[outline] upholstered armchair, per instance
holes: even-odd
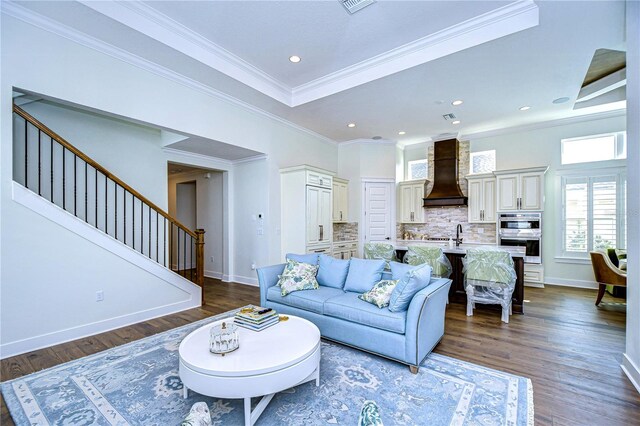
[[[595,278],[599,285],[598,293],[595,305],[598,306],[603,298],[607,285],[620,286],[626,287],[627,283],[627,279],[626,272],[620,269],[614,265],[607,254],[602,251],[591,251],[590,255]]]

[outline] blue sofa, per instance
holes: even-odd
[[[261,306],[270,307],[282,314],[294,315],[307,319],[316,325],[324,338],[367,351],[409,365],[412,373],[417,373],[420,364],[439,342],[444,333],[445,310],[451,280],[444,278],[432,278],[428,286],[416,293],[410,303],[408,310],[401,312],[391,312],[385,308],[381,309],[358,298],[359,293],[349,292],[339,288],[321,286],[316,290],[297,291],[283,297],[277,284],[279,275],[284,271],[285,263],[257,269],[260,290]],[[391,279],[391,274],[385,271],[381,279]]]

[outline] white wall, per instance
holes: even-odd
[[[274,218],[268,213],[270,205],[279,204],[279,199],[270,195],[270,185],[261,177],[267,175],[269,166],[267,161],[256,161],[254,162],[242,163],[234,167],[234,178],[235,208],[234,217],[235,221],[234,230],[235,242],[237,249],[232,259],[234,267],[234,280],[246,283],[257,285],[257,276],[251,265],[258,267],[281,262],[279,253],[269,253],[269,243],[272,236],[266,231],[274,226]],[[262,234],[258,235],[261,228]],[[263,218],[259,219],[261,213]]]
[[[360,151],[361,147],[360,144],[341,144],[339,147],[339,152],[337,176],[349,180],[348,193],[348,222],[360,222],[361,209],[361,176]]]
[[[73,145],[103,166],[161,208],[167,208],[166,161],[160,148],[162,144],[161,135],[159,130],[104,116],[47,102],[41,101],[27,104],[21,107],[27,112],[56,132]]]
[[[358,140],[339,145],[338,165],[337,176],[349,180],[348,197],[349,212],[347,220],[351,222],[357,222],[359,238],[363,238],[364,232],[362,216],[362,207],[363,179],[369,178],[380,179],[395,179],[402,161],[397,157],[401,154],[395,144],[370,140]],[[395,237],[395,219],[392,218],[391,231]]]
[[[623,368],[640,393],[640,282],[638,278],[640,273],[640,198],[637,193],[640,186],[640,123],[640,3],[631,0],[626,2],[627,42],[627,66],[629,71],[627,79],[627,132],[628,140],[632,141],[628,147],[628,203],[628,272],[626,342],[626,349],[623,360]]]
[[[408,173],[408,162],[416,160],[422,160],[426,159],[429,148],[434,146],[434,142],[424,142],[418,144],[406,146],[404,149],[404,162],[402,172],[402,181],[406,180]]]
[[[223,229],[224,219],[224,186],[223,182],[224,176],[223,172],[217,171],[208,171],[210,178],[205,178],[206,171],[196,172],[169,176],[169,214],[175,217],[180,210],[177,206],[176,188],[186,182],[195,182],[195,193],[196,209],[195,216],[197,220],[192,229],[200,228],[205,230],[204,258],[205,262],[205,276],[221,279],[223,274],[223,262],[229,256],[224,247],[224,233]],[[212,256],[214,260],[210,261]]]
[[[545,282],[558,284],[595,287],[591,263],[579,264],[560,263],[554,259],[558,252],[558,235],[561,230],[560,216],[562,207],[556,203],[559,190],[558,172],[561,168],[560,160],[560,139],[626,130],[625,115],[615,117],[512,133],[497,136],[480,138],[471,138],[470,143],[471,152],[496,149],[496,170],[502,170],[542,166],[550,166],[545,178],[545,210],[543,216],[543,261],[545,269]]]
[[[211,92],[185,85],[2,14],[0,41],[2,53],[0,93],[0,181],[2,269],[2,343],[15,339],[27,338],[41,332],[64,329],[70,320],[75,324],[90,322],[94,303],[79,297],[76,290],[92,279],[99,285],[115,285],[112,280],[120,266],[111,262],[96,262],[101,256],[99,248],[83,247],[82,255],[62,261],[48,254],[54,244],[56,253],[74,252],[79,243],[72,236],[66,237],[43,218],[28,213],[11,199],[12,167],[12,117],[10,92],[15,88],[41,94],[99,112],[132,119],[140,123],[228,143],[265,153],[268,158],[260,165],[238,165],[238,178],[228,175],[231,192],[229,196],[229,237],[225,242],[234,260],[227,272],[229,280],[238,277],[256,278],[250,262],[256,261],[259,267],[279,260],[279,168],[304,163],[331,170],[337,170],[337,146],[311,133],[219,97]],[[140,148],[142,155],[128,155],[129,149],[137,150],[135,143],[123,148],[108,143],[103,146],[82,147],[126,181],[162,207],[167,207],[166,160],[176,156],[151,147]],[[144,304],[162,304],[161,294],[140,297],[137,287],[128,286],[134,297],[123,291],[121,298]],[[264,237],[251,232],[251,214],[259,211],[266,213]],[[53,303],[56,314],[43,309],[51,317],[22,320],[48,301]],[[69,291],[59,291],[60,297],[46,299],[50,289],[64,285]],[[41,249],[34,249],[35,229],[40,231],[37,239],[44,239]],[[106,316],[119,314],[114,307],[101,313]],[[123,266],[122,277],[136,275]],[[208,163],[200,158],[186,164]],[[79,263],[94,265],[90,272]],[[141,283],[139,288],[150,292],[149,287]],[[125,309],[138,309],[128,304],[122,304]],[[28,277],[22,272],[29,269]]]

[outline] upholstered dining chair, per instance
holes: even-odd
[[[596,281],[599,286],[597,298],[595,304],[597,306],[599,305],[604,295],[607,285],[620,286],[626,287],[627,283],[627,279],[626,272],[616,267],[611,261],[606,253],[602,251],[591,251],[590,254],[592,265]]]
[[[432,267],[432,275],[435,277],[449,278],[452,271],[452,267],[442,248],[437,246],[415,245],[408,246],[408,251],[404,258],[404,262],[414,266],[426,263]]]
[[[501,320],[509,324],[509,317],[512,313],[512,298],[517,278],[512,257],[508,251],[495,248],[474,248],[468,249],[463,261],[464,269],[465,289],[467,296],[467,316],[472,316],[476,303],[489,304],[499,304],[503,307]]]
[[[394,246],[390,244],[386,243],[365,243],[364,248],[364,259],[378,259],[385,260],[387,263],[386,268],[389,269],[389,262],[396,260],[395,251]]]

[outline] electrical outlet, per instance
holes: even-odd
[[[263,228],[258,228],[257,231],[257,235],[260,236],[264,234],[264,232]]]
[[[214,262],[214,256],[211,256],[210,258],[210,262]]]
[[[104,300],[104,292],[101,290],[96,292],[96,302],[99,302]]]
[[[254,263],[251,264],[251,269],[254,270],[256,269],[256,264]]]
[[[479,234],[483,234],[484,232],[484,228],[481,227],[477,229],[477,233]]]

